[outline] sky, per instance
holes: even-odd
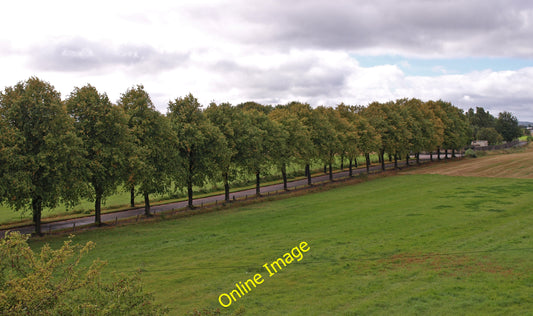
[[[168,102],[191,93],[203,104],[229,102],[233,104],[249,101],[275,105],[296,101],[317,105],[334,106],[342,102],[352,105],[366,105],[374,101],[384,102],[404,98],[418,98],[424,100],[445,100],[463,109],[483,107],[496,117],[501,111],[510,111],[521,121],[533,121],[533,2],[528,0],[339,0],[212,0],[147,1],[127,0],[58,1],[3,0],[0,15],[0,89],[35,76],[49,82],[66,98],[76,88],[90,83],[115,102],[129,88],[142,83],[159,111],[166,113]]]

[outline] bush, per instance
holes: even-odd
[[[470,148],[465,151],[465,156],[467,157],[476,158],[477,156],[476,152],[472,149]]]
[[[101,277],[101,271],[106,263],[96,259],[88,268],[80,265],[80,259],[94,247],[94,243],[90,242],[83,246],[72,244],[72,240],[65,241],[62,247],[53,251],[48,245],[44,245],[39,253],[34,253],[27,242],[29,235],[22,235],[18,232],[8,232],[0,242],[0,315],[159,315],[165,314],[167,310],[153,303],[153,295],[142,292],[142,286],[139,275],[129,276],[115,276],[104,281]]]

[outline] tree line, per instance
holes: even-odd
[[[248,102],[236,105],[212,103],[204,109],[192,94],[169,101],[166,115],[157,111],[144,87],[140,85],[128,89],[114,105],[106,95],[90,85],[74,89],[64,100],[50,83],[34,77],[4,90],[0,95],[0,202],[16,210],[31,209],[36,234],[41,234],[41,216],[43,208],[52,208],[62,204],[72,208],[83,198],[94,200],[95,224],[101,225],[101,203],[120,187],[129,188],[133,200],[137,195],[144,196],[146,216],[150,216],[150,195],[167,193],[180,188],[187,191],[189,207],[193,207],[193,186],[203,186],[209,181],[223,181],[226,201],[230,199],[230,184],[242,173],[256,175],[256,193],[260,195],[260,180],[266,169],[275,166],[281,174],[286,188],[288,164],[300,164],[305,170],[309,185],[311,181],[310,165],[314,161],[322,161],[332,180],[332,164],[337,157],[346,162],[351,176],[353,167],[357,167],[357,156],[364,156],[369,171],[371,152],[380,156],[381,167],[385,170],[385,153],[393,159],[396,167],[399,159],[408,159],[413,153],[417,160],[421,152],[438,153],[452,151],[452,156],[472,140],[472,130],[469,118],[462,110],[445,101],[423,101],[416,99],[403,99],[384,103],[374,102],[365,107],[340,104],[334,108],[322,106],[313,108],[308,104],[297,102],[274,106]]]

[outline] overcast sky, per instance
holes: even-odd
[[[526,0],[388,0],[353,1],[318,0],[156,1],[99,1],[3,1],[0,17],[0,87],[11,86],[34,75],[53,84],[66,98],[73,89],[90,83],[115,101],[131,86],[143,84],[159,110],[165,113],[169,101],[192,92],[205,106],[211,101],[237,104],[246,101],[273,104],[301,101],[313,105],[334,106],[339,103],[366,105],[373,101],[388,101],[400,98],[443,99],[465,109],[481,105],[495,116],[502,111],[510,111],[523,121],[533,121],[533,2]]]

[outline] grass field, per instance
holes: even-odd
[[[171,308],[171,315],[183,315],[195,309],[220,308],[223,314],[242,313],[246,315],[292,315],[481,314],[525,315],[533,309],[533,215],[531,207],[533,180],[429,175],[400,175],[292,198],[224,210],[191,217],[84,232],[74,238],[77,242],[95,241],[97,246],[86,259],[108,259],[107,271],[131,272],[140,269],[147,289],[154,292],[158,301]],[[219,295],[235,290],[235,283],[247,280],[260,273],[265,281],[228,307],[223,309],[218,301]],[[303,241],[307,242],[310,248],[300,261],[294,261],[271,277],[262,266],[281,257]],[[65,238],[56,237],[47,241],[57,247]],[[43,242],[32,240],[32,246],[37,249]]]

